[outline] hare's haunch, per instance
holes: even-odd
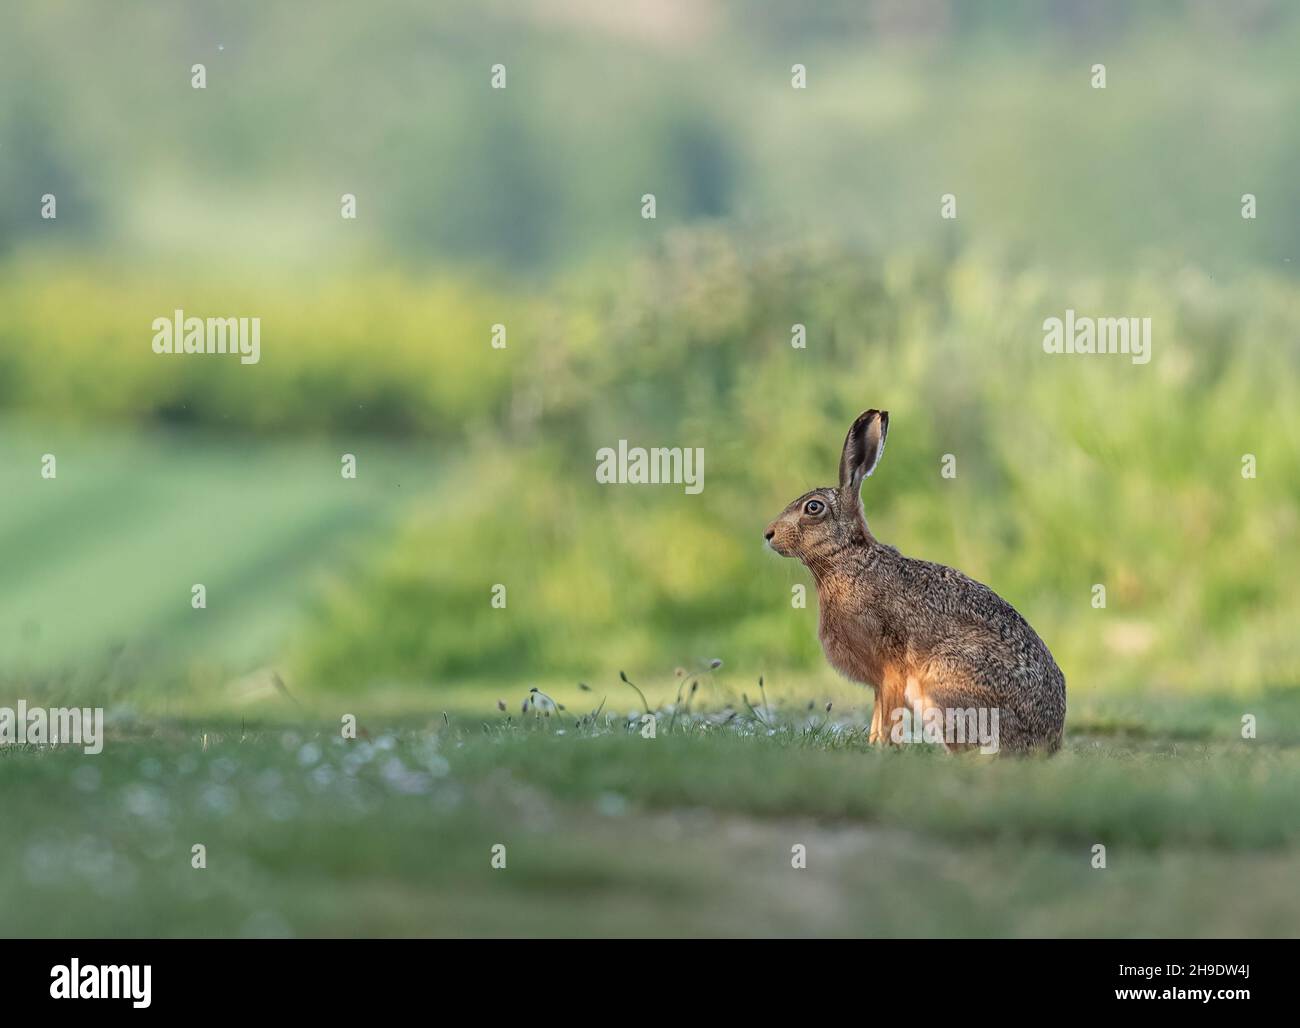
[[[855,420],[844,443],[838,486],[815,489],[794,500],[767,528],[765,536],[771,548],[783,556],[798,558],[812,572],[818,591],[820,611],[819,637],[829,663],[848,678],[871,686],[876,695],[870,739],[883,745],[914,737],[942,742],[950,749],[976,747],[1013,752],[1057,750],[1061,742],[1066,706],[1064,677],[1045,644],[1014,608],[984,585],[949,567],[903,556],[895,548],[877,541],[869,530],[860,499],[861,482],[872,474],[883,452],[888,429],[888,412],[868,409]],[[993,725],[993,746],[974,734],[977,725]]]

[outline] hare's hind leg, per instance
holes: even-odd
[[[999,752],[1006,743],[1008,731],[1016,732],[1015,725],[1006,723],[1007,712],[998,707],[995,692],[952,669],[933,668],[910,689],[909,698],[927,726],[927,734],[938,734],[942,743],[949,752],[977,750],[984,753]]]

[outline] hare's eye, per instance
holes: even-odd
[[[804,512],[809,515],[814,516],[820,515],[826,506],[822,501],[814,499],[806,502],[804,506]]]

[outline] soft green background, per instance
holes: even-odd
[[[517,904],[465,876],[525,807],[541,889],[516,927],[526,932],[1155,933],[1296,934],[1297,912],[1268,891],[1294,871],[1300,821],[1282,797],[1298,774],[1300,399],[1298,12],[1290,3],[1021,3],[538,3],[476,4],[32,4],[7,10],[0,38],[0,687],[0,700],[106,705],[114,735],[93,785],[74,755],[0,750],[0,778],[21,810],[61,812],[0,848],[16,892],[0,931],[202,934],[507,932]],[[889,450],[863,495],[874,532],[908,553],[959,566],[1015,603],[1051,645],[1070,683],[1069,751],[1056,764],[984,773],[955,762],[873,756],[841,737],[869,718],[869,693],[832,676],[815,641],[816,611],[789,603],[805,571],[762,550],[762,527],[793,495],[833,479],[845,425],[869,405],[891,410]],[[575,712],[640,709],[623,669],[659,708],[717,657],[694,708],[742,710],[720,740],[694,726],[651,759],[606,725],[600,767],[571,753],[582,733],[519,730],[519,701],[537,685]],[[368,847],[321,848],[342,800],[312,778],[345,711],[432,778],[408,794],[382,748],[355,768]],[[788,865],[788,834],[809,819],[847,868],[891,846],[880,876],[847,872],[745,919],[726,900],[773,887],[745,852]],[[262,317],[262,363],[152,354],[150,322],[173,311]],[[705,448],[705,490],[596,487],[595,450],[618,442]],[[1153,318],[1153,361],[1044,355],[1041,324],[1065,312]],[[645,860],[678,840],[699,859],[614,920],[577,913],[643,882],[645,869],[616,862],[612,817],[632,816]],[[98,919],[39,900],[46,863],[123,902]],[[1198,913],[1161,889],[1203,890],[1229,873],[1255,880],[1263,898]],[[207,831],[243,869],[195,899],[187,852]],[[912,855],[937,870],[969,857],[928,904],[889,909]],[[1116,894],[1092,896],[1091,845],[1134,845]],[[739,826],[737,849],[692,835],[696,807]],[[1022,842],[1036,847],[1009,894],[986,884]],[[428,881],[417,857],[432,845],[455,857]],[[165,884],[154,904],[130,899],[150,867]],[[359,478],[339,477],[341,454],[358,455]],[[1259,740],[1240,739],[1242,715],[1259,717]],[[939,218],[941,194],[957,195],[958,219]],[[58,220],[38,216],[45,192],[58,195]],[[346,192],[358,195],[358,220],[338,217]],[[808,89],[789,88],[793,63],[807,65]],[[807,325],[807,350],[789,347],[793,323]],[[190,608],[194,582],[208,586],[208,609]],[[39,477],[44,453],[58,457],[58,479]],[[1090,88],[1092,64],[1107,65],[1107,89]],[[645,192],[657,195],[657,220],[639,217]],[[1239,216],[1246,192],[1258,196],[1258,219]],[[489,606],[494,583],[508,586],[506,610]],[[507,325],[507,349],[488,346],[495,323]],[[206,65],[207,89],[190,88],[192,64]],[[488,88],[499,61],[509,88]]]

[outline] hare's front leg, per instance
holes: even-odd
[[[874,744],[889,747],[898,743],[893,730],[897,719],[895,711],[904,706],[902,690],[887,683],[876,689],[869,741]]]
[[[882,727],[883,723],[882,712],[883,705],[880,691],[876,689],[873,707],[873,711],[869,735],[869,743],[877,746],[888,740],[882,738]]]

